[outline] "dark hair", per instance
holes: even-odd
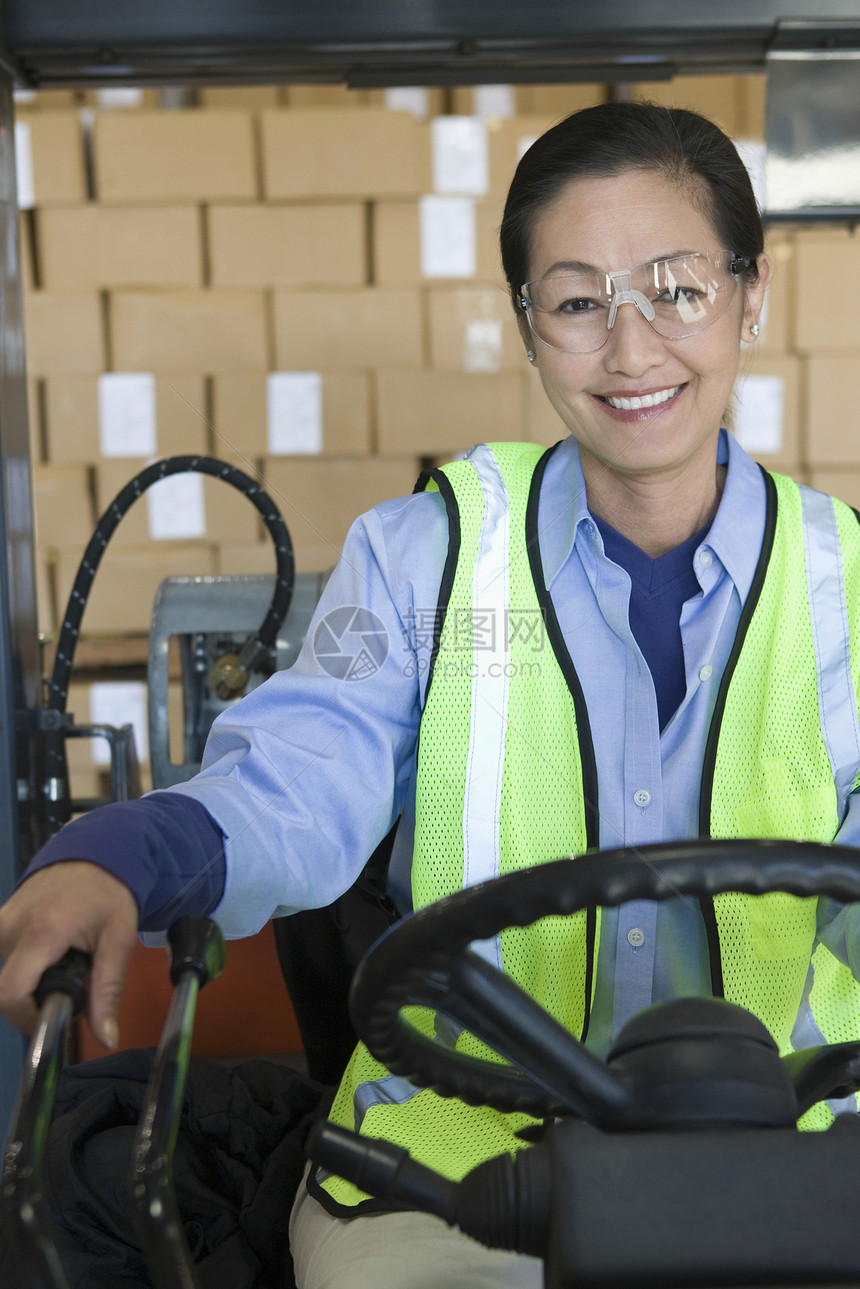
[[[510,187],[500,231],[501,260],[516,309],[521,285],[528,279],[531,235],[534,220],[568,182],[580,177],[610,177],[632,169],[662,171],[670,181],[689,189],[714,227],[722,247],[752,261],[744,277],[751,284],[759,277],[756,262],[763,249],[764,237],[762,223],[747,169],[732,142],[714,123],[692,111],[640,102],[614,102],[578,111],[555,125],[531,146],[520,161]]]

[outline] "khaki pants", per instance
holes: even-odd
[[[389,1213],[344,1220],[331,1216],[308,1193],[303,1180],[290,1219],[290,1241],[299,1289],[448,1289],[543,1289],[543,1265],[540,1260],[484,1247],[437,1218],[421,1213]]]

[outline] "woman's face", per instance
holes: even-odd
[[[546,346],[532,334],[525,316],[519,320],[523,339],[537,354],[536,362],[547,396],[572,435],[580,441],[586,477],[597,467],[623,477],[677,475],[697,466],[713,469],[717,435],[737,372],[740,341],[759,316],[769,267],[762,256],[759,283],[747,290],[739,286],[726,312],[703,331],[680,340],[667,340],[655,332],[633,304],[621,304],[605,344],[596,353],[566,353]],[[578,262],[605,272],[629,269],[680,253],[727,249],[688,192],[654,171],[631,170],[618,176],[572,180],[533,223],[529,280],[544,278],[565,263]],[[616,400],[657,396],[653,405],[633,409],[620,407]]]

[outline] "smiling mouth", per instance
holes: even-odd
[[[658,406],[675,397],[684,386],[678,386],[641,396],[627,397],[605,397],[601,399],[614,409],[626,411],[646,409]]]

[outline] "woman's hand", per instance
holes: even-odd
[[[4,962],[0,977],[0,1010],[16,1027],[29,1034],[34,1030],[38,1014],[33,994],[44,971],[72,947],[90,953],[93,959],[87,1014],[89,1026],[96,1039],[109,1048],[115,1048],[119,1040],[117,1014],[128,963],[137,939],[138,909],[130,890],[112,874],[88,861],[67,861],[39,870],[24,882],[0,910],[0,955]]]

